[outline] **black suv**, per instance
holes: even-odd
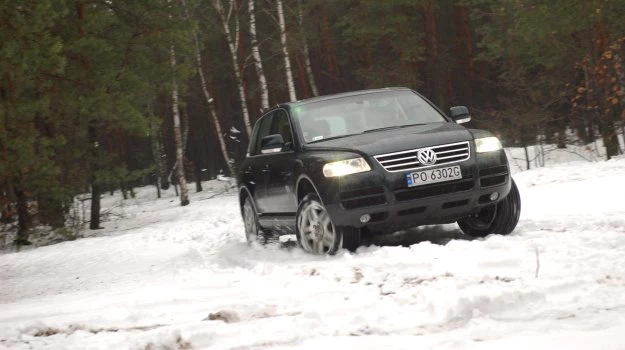
[[[510,234],[516,226],[520,213],[520,195],[510,175],[507,158],[498,139],[487,131],[465,128],[459,124],[471,121],[467,107],[451,107],[449,118],[423,96],[407,88],[390,88],[338,94],[282,104],[267,111],[256,123],[246,158],[240,165],[237,180],[240,191],[240,204],[248,242],[265,242],[272,233],[296,234],[299,243],[305,251],[316,254],[332,254],[341,248],[356,249],[363,234],[382,234],[417,226],[457,222],[464,233],[471,236],[485,236],[492,233]]]

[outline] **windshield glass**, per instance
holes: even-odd
[[[372,93],[316,102],[294,107],[292,111],[293,118],[300,126],[305,142],[310,143],[350,135],[376,131],[382,129],[397,128],[423,124],[446,122],[443,116],[418,95],[408,90]]]

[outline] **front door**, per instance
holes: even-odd
[[[294,215],[297,209],[296,196],[294,192],[294,179],[293,175],[294,161],[293,141],[292,132],[287,113],[285,110],[279,109],[273,113],[270,135],[280,134],[285,142],[282,152],[269,154],[265,158],[265,163],[263,166],[263,173],[265,177],[266,189],[265,195],[267,200],[267,209],[269,213],[280,214],[290,214]]]
[[[245,163],[242,164],[243,168],[244,180],[248,188],[252,193],[259,215],[268,212],[266,193],[267,186],[265,173],[266,174],[265,168],[267,164],[267,157],[270,155],[262,154],[260,145],[263,137],[270,135],[272,123],[272,114],[261,117],[256,126],[248,150],[249,154]]]

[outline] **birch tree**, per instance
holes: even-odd
[[[269,96],[266,78],[264,72],[259,48],[259,44],[257,38],[256,27],[255,4],[255,0],[248,0],[248,8],[250,20],[250,32],[252,48],[252,52],[255,66],[259,81],[260,88],[261,94],[261,103],[264,110],[269,108]]]
[[[178,90],[176,76],[176,58],[174,46],[171,46],[170,51],[170,58],[172,70],[172,106],[175,142],[176,154],[176,167],[179,185],[180,185],[180,198],[181,206],[185,206],[189,204],[188,191],[186,182],[184,164],[183,143],[181,129]]]
[[[285,21],[284,16],[283,4],[282,0],[276,0],[277,4],[278,17],[280,32],[280,37],[282,48],[288,88],[290,101],[296,101],[297,99],[291,67],[287,43],[287,37]]]
[[[311,65],[310,58],[309,49],[306,37],[306,33],[304,32],[303,21],[303,9],[302,5],[301,0],[298,0],[298,23],[300,31],[300,35],[302,39],[302,53],[304,57],[305,63],[305,67],[308,79],[314,96],[318,96],[318,91]]]
[[[235,0],[229,0],[227,14],[221,0],[213,0],[212,3],[219,16],[226,38],[232,61],[237,82],[240,101],[246,132],[249,138],[251,135],[252,131],[247,104],[247,99],[244,87],[243,77],[238,57],[239,37],[240,28],[238,15]],[[230,21],[234,11],[235,32],[233,37],[230,27]]]
[[[150,128],[149,130],[152,155],[155,166],[155,173],[157,192],[157,198],[161,198],[161,189],[167,189],[169,185],[167,181],[166,156],[162,138],[160,120],[152,115],[150,118]]]
[[[194,40],[195,48],[196,63],[202,90],[204,96],[209,110],[210,116],[213,122],[220,146],[222,155],[229,169],[231,175],[234,175],[234,170],[232,165],[232,161],[229,156],[228,153],[224,138],[224,134],[222,130],[221,124],[217,115],[214,103],[214,99],[212,98],[208,89],[207,83],[203,68],[199,39],[196,31],[194,31],[192,35]],[[185,0],[182,0],[182,2],[187,20],[190,20],[190,15]]]

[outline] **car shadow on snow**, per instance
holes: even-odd
[[[447,225],[438,225],[422,226],[406,230],[396,232],[389,235],[380,235],[363,237],[362,242],[363,245],[396,246],[408,246],[424,242],[430,242],[435,244],[444,245],[453,240],[471,240],[474,238],[464,235],[462,232],[454,223]]]
[[[361,245],[366,246],[374,245],[377,246],[409,246],[423,242],[430,242],[434,244],[444,245],[453,240],[473,240],[474,238],[464,235],[460,229],[454,224],[446,225],[433,225],[416,227],[408,230],[399,231],[386,235],[367,235],[362,238]],[[294,235],[287,240],[280,241],[280,248],[289,250],[299,248],[295,237]]]

